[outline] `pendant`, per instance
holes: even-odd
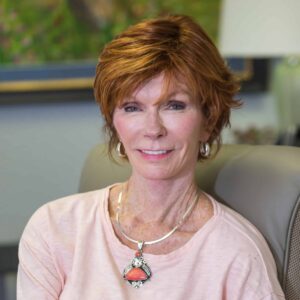
[[[144,245],[144,241],[140,241],[139,243],[138,241],[138,250],[135,254],[135,256],[132,260],[130,264],[124,269],[123,273],[123,277],[129,284],[135,288],[140,288],[144,283],[150,279],[151,275],[151,271],[149,267],[145,261],[143,257],[142,249]]]

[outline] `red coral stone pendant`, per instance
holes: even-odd
[[[128,280],[132,281],[147,280],[148,278],[147,273],[146,275],[145,271],[140,268],[131,268],[125,275],[125,279]]]
[[[144,243],[145,242],[139,242],[138,245],[138,250],[135,255],[130,264],[124,269],[123,274],[123,278],[132,286],[136,288],[140,288],[144,283],[150,279],[151,275],[151,271],[149,267],[145,261],[142,254],[142,250]]]

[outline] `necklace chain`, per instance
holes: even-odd
[[[194,207],[198,199],[198,192],[191,204],[187,209],[180,219],[176,224],[170,231],[160,238],[155,240],[147,241],[142,241],[143,245],[152,245],[160,242],[166,239],[172,235],[184,222],[186,218],[191,211]],[[118,199],[118,203],[116,217],[117,224],[120,231],[123,236],[128,240],[134,243],[139,245],[141,242],[141,240],[136,240],[128,236],[124,231],[120,223],[119,216],[121,209],[122,196],[123,192],[121,191],[119,194]]]

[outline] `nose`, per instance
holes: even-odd
[[[159,113],[160,112],[155,110],[147,113],[147,118],[146,118],[144,126],[145,130],[145,136],[152,139],[156,139],[165,136],[167,132],[160,115]]]

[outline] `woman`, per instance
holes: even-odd
[[[212,144],[220,145],[220,133],[223,127],[229,124],[230,109],[239,106],[239,102],[233,99],[238,87],[212,42],[199,26],[186,16],[168,16],[142,22],[130,28],[106,46],[100,57],[94,85],[96,98],[106,122],[106,128],[109,134],[109,154],[116,148],[120,157],[129,161],[132,167],[132,175],[126,183],[118,183],[101,190],[75,195],[46,204],[36,212],[27,225],[20,243],[20,261],[18,277],[18,299],[189,299],[285,299],[277,279],[275,263],[263,238],[249,222],[199,189],[195,182],[194,174],[197,161],[206,159],[211,156],[210,149]]]

